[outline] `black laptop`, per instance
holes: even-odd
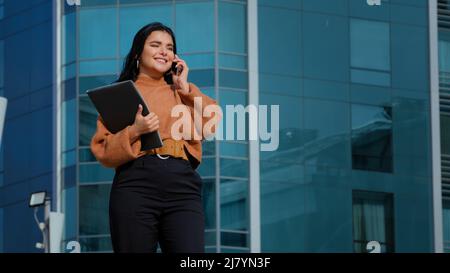
[[[135,86],[133,81],[129,80],[130,81],[119,82],[89,90],[86,92],[102,118],[107,129],[113,134],[118,132],[129,125],[133,124],[140,103],[143,107],[142,115],[145,116],[149,114],[149,109]],[[162,147],[163,144],[158,131],[153,132],[141,135],[141,151]]]

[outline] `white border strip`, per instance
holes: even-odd
[[[429,40],[430,86],[431,135],[432,155],[432,179],[434,234],[434,251],[437,253],[443,253],[443,242],[442,197],[441,174],[441,160],[440,137],[440,113],[439,90],[439,82],[438,51],[438,21],[437,0],[429,0]]]
[[[250,251],[253,253],[261,253],[261,236],[260,213],[260,169],[259,146],[259,140],[249,140],[249,166],[250,170],[249,179],[249,204],[250,226]],[[259,100],[258,49],[258,33],[257,0],[248,0],[247,5],[248,60],[248,71],[249,79],[248,83],[249,93],[249,105],[259,106]],[[251,125],[249,125],[249,128],[258,128]],[[258,123],[258,118],[252,121]]]

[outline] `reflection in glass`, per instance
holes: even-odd
[[[79,242],[81,247],[81,251],[82,253],[87,252],[111,252],[112,248],[111,239],[109,235],[101,235],[103,236],[87,237],[80,236]]]
[[[248,229],[248,180],[229,179],[222,178],[221,181],[220,195],[221,211],[221,228],[229,230],[237,230],[244,231]]]
[[[384,22],[370,21],[366,20],[352,19],[350,22],[351,52],[351,66],[354,67],[381,70],[385,71],[390,70],[390,51],[389,28],[389,24]]]
[[[79,13],[79,53],[81,59],[104,58],[115,58],[117,54],[117,12],[116,8],[104,8],[100,9],[82,9]]]
[[[86,235],[109,234],[109,219],[108,212],[109,196],[111,185],[109,184],[101,184],[97,185],[87,185],[79,187],[79,213],[80,235]]]
[[[444,201],[443,199],[443,221],[444,229],[443,227],[444,235],[444,252],[446,253],[450,253],[450,201],[449,199],[445,199]]]
[[[246,14],[247,10],[245,5],[237,3],[232,3],[220,1],[218,6],[219,12],[218,24],[219,32],[219,50],[222,51],[240,53],[246,53],[246,40],[247,42],[246,35]]]
[[[357,169],[373,171],[388,172],[392,172],[393,167],[392,158],[392,109],[389,107],[363,106],[354,104],[352,108],[352,163],[353,169]]]
[[[393,195],[384,193],[360,191],[353,191],[353,232],[354,252],[367,252],[366,247],[368,242],[373,241],[379,242],[381,246],[381,252],[394,252],[394,246],[393,199]]]
[[[76,144],[76,100],[72,98],[71,100],[63,101],[61,106],[62,118],[61,124],[62,128],[61,132],[62,132],[61,140],[62,142],[62,151],[70,150],[75,148]]]
[[[97,163],[93,164],[80,164],[79,167],[79,182],[82,183],[103,182],[108,182],[113,180],[114,174],[114,170],[110,168],[106,168]]]
[[[125,57],[128,53],[131,47],[134,35],[143,26],[156,21],[160,22],[170,27],[174,30],[172,22],[173,22],[173,16],[172,18],[173,10],[172,5],[168,4],[148,4],[141,0],[138,1],[134,0],[134,2],[139,2],[146,5],[144,6],[122,6],[123,4],[127,4],[132,1],[121,1],[121,5],[119,13],[120,27],[119,25],[120,34],[120,56]]]
[[[202,194],[203,205],[205,213],[205,229],[211,229],[216,228],[216,194],[215,179],[203,179]]]
[[[177,41],[177,48],[179,48],[178,53],[191,52],[210,52],[214,50],[214,1],[208,1],[206,2],[182,3],[177,3],[175,8],[176,20],[176,28],[175,33]]]
[[[95,108],[90,100],[87,96],[83,96],[79,98],[79,143],[82,146],[89,146],[92,137],[95,133],[98,114]]]

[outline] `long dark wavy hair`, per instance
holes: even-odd
[[[148,36],[154,31],[164,31],[170,34],[172,38],[173,42],[173,48],[174,54],[177,54],[177,50],[175,36],[173,32],[170,28],[159,22],[153,22],[143,27],[136,33],[134,37],[132,46],[129,52],[124,61],[123,68],[119,77],[116,82],[120,82],[130,80],[135,81],[139,73],[139,70],[137,66],[137,62],[141,55],[144,48],[145,42]],[[164,79],[168,84],[172,84],[171,70],[169,69],[164,75]]]

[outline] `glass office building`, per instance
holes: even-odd
[[[29,193],[46,189],[49,194],[53,192],[54,171],[53,164],[55,156],[53,132],[54,118],[54,106],[53,91],[54,85],[53,44],[53,6],[52,1],[22,1],[0,0],[0,96],[8,98],[8,105],[2,139],[0,155],[0,252],[39,252],[34,246],[36,242],[42,241],[42,236],[33,218],[33,212],[28,206]]]
[[[205,93],[218,100],[223,109],[228,105],[279,105],[279,145],[276,151],[260,151],[259,146],[268,141],[228,140],[206,141],[203,145],[203,162],[198,171],[203,178],[203,200],[206,214],[205,247],[206,252],[366,252],[369,241],[378,241],[381,252],[436,252],[449,240],[449,205],[445,195],[445,160],[442,160],[442,187],[433,170],[441,168],[441,155],[434,152],[433,140],[442,138],[442,159],[445,159],[447,141],[445,115],[441,113],[441,134],[433,125],[433,110],[440,107],[433,103],[434,81],[431,71],[438,57],[441,79],[448,72],[448,30],[439,23],[439,41],[430,39],[438,27],[430,15],[448,14],[448,1],[404,0],[100,0],[63,1],[35,1],[22,12],[14,1],[0,0],[0,90],[10,101],[6,123],[0,171],[0,251],[32,251],[39,234],[25,201],[31,189],[48,188],[56,200],[54,208],[65,213],[64,245],[70,241],[78,241],[83,252],[111,252],[108,217],[108,198],[114,171],[101,166],[90,152],[89,143],[95,131],[97,112],[84,92],[89,89],[113,82],[118,76],[134,35],[141,26],[153,21],[160,21],[173,29],[177,39],[178,54],[190,66],[189,79]],[[18,23],[17,15],[45,8],[47,22],[30,21],[30,26],[12,30]],[[31,45],[29,33],[44,54],[33,54],[34,68],[27,64],[30,55],[19,55]],[[5,70],[5,65],[14,61],[13,56],[20,56],[21,65],[28,68],[26,82],[19,65]],[[35,233],[24,239],[15,230],[18,224]],[[26,147],[19,145],[31,136],[37,138]],[[29,123],[38,132],[30,132],[24,124]],[[29,107],[21,110],[25,98]],[[446,88],[441,82],[441,95]],[[55,68],[54,77],[48,72]],[[40,110],[32,108],[39,103]]]

